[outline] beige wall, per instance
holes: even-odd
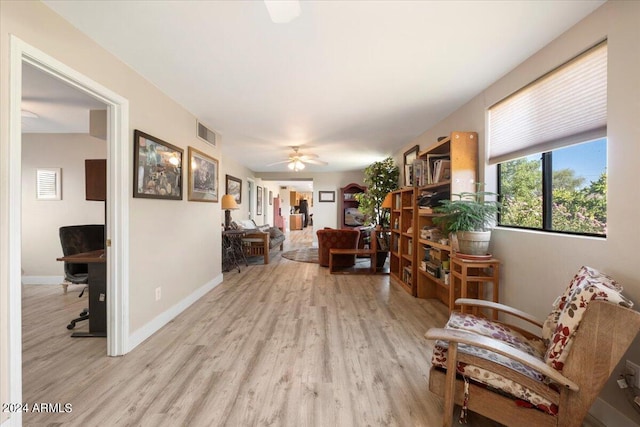
[[[103,224],[105,213],[104,202],[85,200],[85,190],[84,159],[106,159],[106,141],[83,134],[23,134],[22,139],[22,267],[24,276],[63,276],[63,265],[55,259],[63,254],[58,233],[59,226],[85,224]],[[38,167],[57,167],[62,169],[62,201],[44,201],[36,199],[35,174]]]
[[[184,149],[186,154],[188,146],[192,146],[216,158],[220,158],[219,148],[214,149],[195,136],[195,117],[127,66],[77,30],[41,3],[32,1],[16,2],[1,1],[0,6],[0,401],[7,402],[9,368],[7,360],[8,354],[8,236],[9,183],[8,179],[9,115],[9,97],[10,33],[123,97],[129,100],[131,139],[134,129],[139,129]],[[185,186],[183,201],[131,199],[129,213],[130,246],[129,297],[130,334],[135,332],[203,286],[221,278],[220,250],[221,244],[221,211],[219,203],[205,203],[187,202]],[[162,287],[162,300],[155,302],[155,287]],[[1,414],[0,422],[5,421],[6,415]]]
[[[479,132],[481,173],[480,179],[495,189],[496,169],[485,165],[486,142],[485,111],[492,104],[603,39],[608,37],[608,234],[606,239],[602,239],[504,229],[495,229],[491,252],[502,260],[501,289],[501,301],[543,318],[548,314],[552,302],[563,290],[581,265],[589,265],[602,270],[622,282],[628,295],[640,306],[640,276],[638,272],[638,257],[637,242],[640,236],[636,213],[640,208],[640,142],[640,11],[640,2],[614,1],[606,4],[495,83],[450,116],[406,145],[405,150],[418,143],[423,150],[435,142],[438,136],[447,135],[452,131],[475,131]],[[636,423],[640,424],[640,417],[614,385],[617,371],[601,395],[603,399]],[[640,363],[640,339],[637,339],[626,357]],[[396,153],[396,159],[401,160],[403,151]]]
[[[253,178],[254,173],[233,159],[228,157],[222,157],[220,181],[221,185],[220,190],[220,194],[225,194],[226,178],[227,174],[239,179],[242,180],[242,192],[241,203],[238,210],[231,211],[232,220],[248,218],[249,207],[248,194],[247,177]],[[224,211],[221,217],[221,223],[224,223]]]

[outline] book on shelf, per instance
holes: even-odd
[[[416,159],[413,163],[413,174],[414,180],[413,185],[418,187],[422,187],[428,183],[427,172],[427,166],[426,161],[420,159]]]
[[[426,176],[427,181],[426,184],[433,184],[434,180],[436,163],[437,160],[450,160],[449,154],[427,154],[426,156],[427,178]]]
[[[448,159],[439,159],[434,162],[433,183],[437,183],[449,180],[451,177],[451,161]]]
[[[404,166],[404,185],[408,187],[414,186],[413,185],[413,164],[407,164],[405,165]]]

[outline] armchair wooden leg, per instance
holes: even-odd
[[[443,427],[451,427],[453,423],[454,411],[456,379],[457,351],[458,344],[454,342],[449,342],[449,345],[447,355],[447,370],[445,383],[443,417]]]

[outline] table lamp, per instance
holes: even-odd
[[[222,198],[221,204],[221,208],[225,211],[225,230],[228,230],[230,228],[231,218],[230,210],[234,210],[239,209],[237,204],[233,195],[225,194]]]
[[[385,198],[381,206],[379,207],[382,209],[392,209],[392,200],[393,198],[392,193],[388,193]],[[383,213],[381,217],[382,217],[382,222],[386,222],[387,217],[386,213]],[[384,228],[386,224],[382,223],[382,224],[379,224]]]
[[[381,208],[385,209],[391,209],[392,207],[392,193],[388,193],[385,198],[381,206]]]

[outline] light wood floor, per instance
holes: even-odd
[[[441,402],[428,392],[429,361],[432,345],[422,337],[427,328],[446,323],[446,308],[438,302],[413,298],[385,276],[329,275],[327,269],[314,264],[294,262],[282,258],[278,251],[269,265],[254,265],[224,274],[225,281],[125,357],[107,358],[105,339],[71,339],[65,325],[86,306],[86,298],[77,299],[79,287],[65,295],[59,286],[23,286],[23,393],[25,402],[72,403],[73,412],[60,414],[24,413],[24,425],[107,426],[436,426],[441,425]],[[312,228],[288,233],[284,251],[312,245]],[[491,426],[496,425],[472,414],[469,426]]]

